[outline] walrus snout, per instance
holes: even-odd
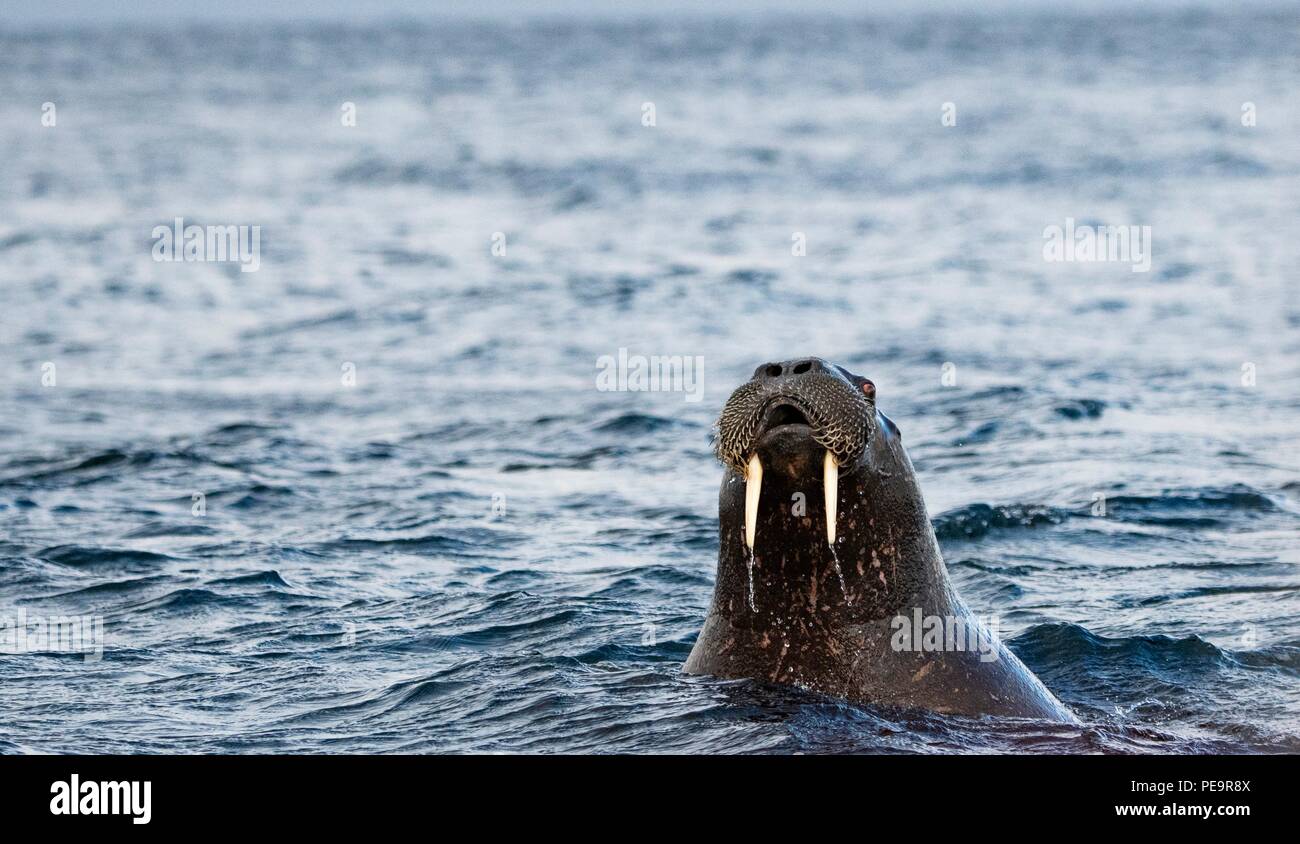
[[[805,357],[759,365],[751,379],[734,391],[726,403],[716,426],[715,451],[720,461],[744,475],[751,459],[775,434],[787,441],[785,451],[799,451],[795,439],[784,434],[801,434],[832,455],[837,464],[851,470],[862,457],[875,419],[874,384],[820,358]]]
[[[823,456],[827,451],[814,439],[810,424],[794,422],[767,427],[760,435],[753,450],[766,470],[784,475],[792,480],[811,479],[822,471]]]
[[[850,473],[863,459],[875,419],[875,388],[872,382],[816,357],[809,357],[759,365],[750,381],[738,388],[726,402],[716,428],[715,450],[719,459],[745,478],[744,536],[747,547],[754,548],[764,472],[775,469],[795,480],[812,477],[819,465],[826,511],[826,538],[832,547],[837,537],[838,480],[842,469]]]

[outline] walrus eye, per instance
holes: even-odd
[[[864,378],[861,388],[868,399],[874,400],[876,393],[876,389],[874,383]]]

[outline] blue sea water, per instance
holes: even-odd
[[[52,649],[0,652],[0,751],[145,753],[396,752],[1300,752],[1300,15],[1289,12],[1123,14],[651,20],[0,30],[0,618],[102,617],[102,659]],[[680,674],[713,589],[718,467],[708,431],[728,393],[763,361],[817,353],[871,378],[910,451],[954,582],[976,613],[998,615],[1010,647],[1082,718],[1082,727],[946,717],[855,706],[792,689]],[[186,223],[261,226],[261,266],[152,261],[153,228]],[[1151,226],[1151,266],[1045,262],[1043,230],[1078,224]],[[597,359],[619,353],[704,357],[703,394],[597,391]]]

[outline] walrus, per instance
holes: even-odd
[[[1076,718],[961,600],[952,586],[898,427],[877,409],[875,383],[819,358],[811,357],[763,365],[727,399],[714,433],[714,450],[725,469],[719,496],[720,547],[714,595],[706,619],[683,670],[688,673],[754,679],[795,686],[856,703],[974,716],[987,715],[1078,723]]]

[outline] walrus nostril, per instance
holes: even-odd
[[[811,370],[812,366],[812,363],[808,361],[797,364],[793,369],[793,374],[804,374]]]
[[[771,377],[779,377],[782,373],[782,367],[778,364],[769,364],[766,369],[766,374]]]

